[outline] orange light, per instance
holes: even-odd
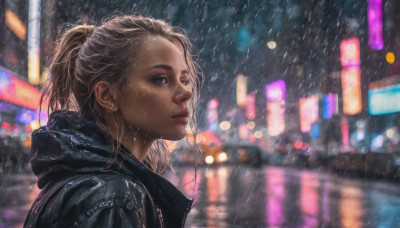
[[[8,28],[21,40],[25,40],[26,38],[27,31],[26,27],[22,21],[20,19],[12,10],[8,9],[5,12],[5,23]]]
[[[342,82],[343,100],[343,112],[346,114],[350,115],[354,115],[360,113],[362,109],[361,87],[360,78],[360,70],[359,65],[358,67],[354,67],[343,69],[341,73]]]
[[[247,80],[245,76],[241,74],[240,73],[237,77],[236,87],[237,105],[237,106],[242,108],[246,107],[247,103]]]
[[[388,52],[386,55],[386,60],[389,64],[393,64],[395,60],[395,56],[393,52]]]

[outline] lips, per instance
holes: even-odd
[[[173,119],[178,118],[188,118],[189,114],[189,111],[187,110],[185,110],[183,111],[173,115],[172,117]]]

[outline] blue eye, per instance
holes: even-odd
[[[158,83],[163,84],[168,83],[167,78],[168,77],[161,76],[159,77],[158,77],[154,79],[153,80]]]

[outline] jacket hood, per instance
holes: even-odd
[[[116,159],[112,153],[111,139],[110,136],[98,128],[94,122],[80,118],[76,112],[62,110],[53,112],[50,116],[47,126],[39,128],[32,133],[31,160],[32,169],[34,173],[38,178],[38,187],[42,188],[59,180],[68,177],[83,174],[113,172],[129,176],[142,182],[149,192],[155,202],[160,208],[175,214],[171,216],[182,216],[182,212],[188,212],[191,206],[192,200],[187,198],[167,180],[152,171],[130,154],[128,150],[122,146]]]

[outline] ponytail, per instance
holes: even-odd
[[[92,33],[95,27],[92,25],[79,25],[65,32],[62,36],[57,46],[56,51],[50,66],[50,80],[45,89],[41,99],[41,104],[43,101],[43,97],[48,95],[48,113],[60,109],[64,109],[68,110],[71,108],[76,108],[76,100],[72,93],[72,89],[73,83],[76,78],[75,67],[76,63],[75,63],[81,48],[87,39]]]

